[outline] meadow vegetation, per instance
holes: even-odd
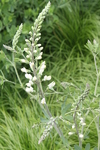
[[[88,1],[66,0],[60,1],[52,0],[51,3],[46,0],[32,3],[32,1],[28,0],[19,1],[19,2],[8,0],[1,0],[0,4],[1,10],[0,15],[1,19],[0,24],[0,67],[0,150],[52,150],[100,150],[100,85],[99,81],[100,71],[100,31],[99,33],[100,25],[100,0],[93,1],[89,0]],[[23,7],[24,14],[20,11]],[[9,11],[7,12],[7,6],[9,6]],[[20,15],[20,19],[18,19]]]

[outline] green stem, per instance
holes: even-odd
[[[16,65],[14,63],[14,67],[16,75],[21,86],[22,88],[23,86],[23,85],[20,79],[18,72],[16,68]]]
[[[16,67],[15,60],[14,52],[13,51],[12,56],[13,66],[15,70],[16,75],[21,86],[22,88],[23,86],[23,85],[20,78]]]
[[[94,95],[95,97],[96,95],[97,90],[99,79],[99,75],[97,67],[96,59],[96,55],[94,53],[94,60],[96,72],[97,77],[95,86]]]
[[[41,99],[45,98],[44,94],[41,83],[40,79],[39,78],[36,82],[38,88],[39,94],[41,98]],[[58,126],[54,120],[54,127],[61,138],[64,145],[65,145],[65,137],[64,136],[61,130]],[[41,103],[40,101],[39,103],[40,107],[45,110],[47,111],[46,112],[51,119],[52,115],[53,114],[51,114],[47,105],[48,104],[43,105],[45,106],[45,109],[44,108],[42,104]],[[33,66],[33,72],[34,76],[38,77],[37,76],[37,74],[36,69],[34,64]],[[33,48],[32,46],[32,62],[34,62]],[[70,146],[66,143],[66,144],[69,148]]]
[[[98,136],[98,150],[100,150],[100,131],[99,129]]]
[[[94,58],[94,60],[96,72],[97,77],[95,86],[94,95],[95,96],[96,96],[98,84],[99,82],[99,74],[96,61],[96,56],[97,55],[93,54]],[[100,128],[99,121],[100,117],[99,119],[100,116],[98,115],[96,122],[96,126],[98,134],[98,150],[100,150]],[[100,101],[99,103],[99,110],[100,108]],[[96,98],[93,98],[93,102],[95,99]]]

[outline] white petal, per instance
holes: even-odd
[[[33,81],[36,81],[37,79],[37,77],[35,75],[33,78]]]
[[[26,87],[25,91],[26,89],[26,92],[31,93],[29,92],[33,92],[33,88],[31,87]]]
[[[55,81],[51,82],[48,86],[49,89],[51,89],[55,86],[55,82],[53,82]]]
[[[75,128],[75,124],[73,124],[72,126],[73,130]]]
[[[79,137],[82,138],[83,138],[83,134],[79,134]]]
[[[41,104],[46,104],[45,98],[44,97],[41,101]]]
[[[20,71],[27,73],[27,69],[24,67],[20,69],[22,70]]]
[[[26,60],[25,59],[21,59],[21,62],[26,63]]]
[[[74,132],[70,132],[67,134],[72,135],[74,134]]]
[[[51,76],[49,76],[45,75],[43,79],[43,81],[50,80],[51,80]]]
[[[26,72],[25,76],[26,78],[31,80],[32,79],[32,75],[31,74],[27,74]]]

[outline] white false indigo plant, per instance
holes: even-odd
[[[54,81],[48,82],[51,80],[51,76],[45,75],[44,76],[44,71],[46,68],[46,63],[42,58],[43,52],[43,48],[39,42],[39,40],[41,36],[40,30],[42,26],[42,24],[49,9],[51,5],[49,1],[48,3],[42,11],[37,18],[34,23],[34,25],[29,33],[30,37],[29,39],[25,39],[26,45],[26,46],[23,51],[17,46],[18,40],[22,31],[22,29],[23,25],[21,24],[14,37],[12,43],[12,47],[4,45],[4,47],[8,50],[12,52],[12,57],[11,61],[1,50],[2,57],[3,55],[7,61],[14,67],[16,75],[20,84],[21,88],[22,88],[29,94],[31,99],[35,99],[39,104],[45,116],[48,117],[48,121],[46,124],[44,131],[39,140],[38,143],[39,144],[48,136],[52,129],[54,127],[62,140],[65,146],[66,146],[70,149],[72,149],[69,144],[67,140],[66,141],[61,130],[57,124],[55,120],[60,119],[64,122],[66,122],[66,121],[63,116],[67,115],[66,110],[68,111],[70,107],[71,108],[69,113],[72,113],[73,118],[72,129],[68,134],[69,136],[74,134],[76,133],[78,137],[79,143],[79,145],[82,149],[82,140],[84,139],[84,135],[85,135],[83,131],[85,124],[86,126],[85,119],[88,114],[90,110],[87,110],[84,115],[83,109],[80,107],[85,99],[88,95],[90,88],[88,84],[86,84],[86,87],[83,93],[76,99],[74,104],[68,104],[66,107],[65,101],[62,105],[61,110],[62,115],[59,117],[53,117],[47,105],[47,101],[42,85],[43,82],[47,81],[48,83],[46,90],[50,90],[54,91],[55,82]],[[94,93],[95,98],[92,98],[94,102],[98,96],[97,94],[97,90],[100,73],[100,70],[98,70],[96,60],[97,55],[98,43],[94,40],[92,45],[90,41],[89,40],[86,46],[92,53],[94,57],[97,78]],[[22,67],[21,70],[24,74],[27,82],[24,87],[17,70],[16,63],[18,62],[25,63],[27,67]],[[96,125],[98,133],[98,146],[100,150],[100,129],[99,120],[100,115],[97,116]],[[4,80],[8,82],[10,82],[14,84],[13,82],[9,81],[5,78],[3,73],[1,71]],[[72,86],[76,88],[77,88],[74,84],[70,83],[67,83],[68,86]],[[66,87],[65,82],[62,82],[62,86],[65,88]],[[100,101],[99,103],[99,113],[100,111]],[[35,127],[35,125],[32,126]]]
[[[42,136],[41,137],[39,140],[38,144],[40,144],[49,134],[52,128],[54,127],[61,138],[64,144],[68,146],[68,143],[65,143],[65,139],[61,130],[58,126],[55,121],[56,119],[53,117],[52,116],[46,103],[46,99],[45,94],[42,87],[42,82],[48,81],[51,80],[51,76],[43,75],[43,73],[46,67],[46,62],[42,60],[43,50],[43,48],[39,42],[41,35],[40,30],[42,26],[42,24],[49,9],[51,5],[49,1],[48,3],[42,11],[37,18],[34,23],[34,25],[29,33],[30,37],[29,39],[25,39],[26,45],[26,46],[23,51],[17,46],[18,40],[22,31],[23,24],[20,25],[18,30],[15,35],[12,43],[12,47],[11,47],[4,45],[3,45],[6,49],[11,51],[12,53],[12,61],[11,61],[7,58],[8,61],[11,62],[11,63],[15,70],[16,75],[21,86],[30,96],[32,100],[33,97],[38,102],[40,106],[43,111],[44,115],[48,116],[48,124],[47,124]],[[21,68],[21,70],[24,74],[25,72],[25,77],[27,81],[25,88],[21,81],[21,80],[16,67],[16,55],[19,54],[21,58],[17,58],[17,61],[19,61],[22,63],[28,64],[30,66],[27,68],[25,67]],[[55,86],[55,82],[53,81],[47,85],[47,90],[54,90],[53,87]],[[37,86],[37,90],[36,88]]]
[[[100,150],[100,97],[99,99],[100,93],[97,93],[99,81],[100,75],[100,68],[97,63],[97,60],[100,56],[99,48],[99,44],[94,38],[93,43],[91,43],[88,39],[87,45],[86,43],[86,48],[91,51],[92,55],[93,55],[95,68],[96,72],[96,80],[95,84],[94,93],[93,99],[91,103],[95,104],[94,103],[95,101],[98,105],[98,108],[96,110],[92,110],[93,115],[94,115],[96,127],[98,136],[98,150]],[[96,114],[96,118],[95,116]]]

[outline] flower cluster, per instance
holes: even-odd
[[[31,39],[25,39],[27,47],[24,48],[24,53],[25,51],[26,55],[23,60],[22,58],[21,61],[21,62],[29,64],[30,68],[30,70],[26,69],[25,67],[20,70],[25,73],[25,77],[29,80],[27,84],[26,82],[26,92],[30,93],[34,92],[33,85],[33,84],[37,84],[37,86],[40,86],[41,82],[40,84],[40,78],[42,78],[43,73],[46,67],[46,65],[45,61],[42,61],[43,49],[43,48],[39,42],[38,44],[38,42],[41,37],[40,28],[41,30],[41,25],[44,19],[46,14],[48,11],[50,7],[50,2],[48,2],[48,3],[42,11],[37,18],[34,23],[34,26],[32,26],[32,30],[29,32],[30,38]],[[50,83],[47,87],[47,89],[53,90],[53,88],[55,84],[54,80],[53,82]],[[46,81],[51,80],[51,76],[49,76],[45,75],[41,81]],[[42,92],[42,89],[40,93],[42,93],[41,96],[41,103],[44,104],[46,103],[45,98]],[[38,62],[39,61],[41,62]]]
[[[93,55],[96,54],[97,55],[99,51],[99,46],[98,42],[94,39],[92,44],[89,39],[87,43],[85,46],[87,49],[91,51]]]
[[[42,136],[41,137],[38,142],[39,145],[47,136],[48,136],[50,132],[53,127],[55,119],[56,118],[51,117],[49,121],[46,126]]]
[[[78,115],[77,120],[78,118],[77,122],[79,122],[79,132],[78,130],[79,134],[79,138],[81,139],[85,136],[81,133],[81,128],[86,125],[84,118],[81,116],[81,113],[77,112],[77,117]],[[75,129],[76,131],[75,126],[75,124],[72,124],[72,132],[69,132],[68,135],[72,135],[75,134]]]
[[[72,126],[72,132],[67,133],[70,135],[71,135],[75,133],[75,129],[77,134],[79,138],[80,141],[84,136],[83,133],[83,127],[86,125],[84,117],[82,117],[83,115],[81,108],[78,112],[78,110],[80,106],[80,103],[82,108],[82,103],[87,96],[88,96],[90,89],[90,88],[89,84],[86,84],[86,87],[84,91],[78,98],[74,104],[72,106],[74,107],[70,110],[74,111],[73,117],[74,121],[74,124]]]

